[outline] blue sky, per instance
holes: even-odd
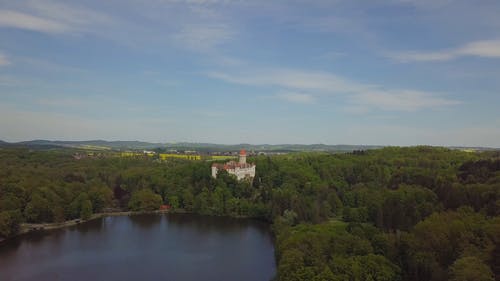
[[[377,0],[259,1],[200,0],[16,1],[0,0],[0,139],[11,141],[36,139],[84,140],[93,139],[173,142],[180,141],[226,143],[314,143],[339,144],[500,146],[500,2],[496,0]]]

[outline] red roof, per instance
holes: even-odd
[[[246,156],[246,150],[245,149],[241,149],[240,151],[240,155],[242,156]]]

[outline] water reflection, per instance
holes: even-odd
[[[260,230],[264,233],[268,233],[269,229],[267,224],[263,222],[255,220],[247,219],[241,219],[221,217],[207,216],[187,214],[167,214],[169,223],[174,224],[181,227],[187,227],[192,228],[200,232],[204,233],[208,231],[222,231],[226,233],[229,233],[241,231],[241,229],[250,225],[256,230]]]
[[[155,227],[160,222],[163,215],[159,214],[140,214],[136,215],[133,215],[129,216],[131,222],[135,225],[139,227],[147,229],[148,228]]]
[[[83,234],[95,232],[99,232],[102,230],[103,224],[103,218],[100,218],[93,220],[73,226],[69,227],[68,229],[72,231],[76,230],[77,231]]]
[[[179,214],[169,215],[140,215],[117,217],[107,217],[65,229],[30,234],[13,239],[0,245],[0,280],[141,280],[239,280],[243,281],[270,280],[273,276],[275,271],[273,246],[268,226],[264,223],[258,221]]]

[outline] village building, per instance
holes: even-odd
[[[252,163],[246,163],[246,157],[247,155],[245,149],[242,149],[239,154],[239,162],[234,161],[230,161],[224,164],[216,163],[212,164],[212,177],[216,178],[219,170],[226,170],[230,174],[235,175],[238,180],[247,179],[252,180],[255,176],[255,171],[256,165]]]

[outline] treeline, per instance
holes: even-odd
[[[327,186],[335,190],[341,202],[341,211],[337,215],[317,225],[296,215],[301,210],[292,208],[284,211],[275,221],[274,226],[277,234],[278,266],[278,280],[477,280],[500,280],[500,161],[498,153],[473,154],[437,148],[418,147],[413,148],[393,148],[342,155],[325,156],[307,155],[300,157],[300,161],[313,169],[320,179],[319,186]]]
[[[116,208],[138,211],[155,210],[162,204],[168,204],[173,208],[201,214],[259,218],[272,222],[276,238],[278,270],[277,280],[492,280],[500,277],[500,165],[499,154],[494,152],[469,153],[441,148],[415,147],[411,148],[389,148],[344,154],[298,153],[271,157],[261,156],[249,159],[257,164],[257,175],[253,182],[239,181],[223,171],[216,180],[210,177],[210,163],[175,160],[159,163],[147,158],[107,158],[73,160],[71,150],[32,151],[21,149],[0,149],[0,236],[15,235],[20,222],[52,222],[81,217],[85,219],[94,213]]]
[[[253,217],[271,220],[270,207],[263,202],[259,189],[254,187],[250,182],[240,182],[226,173],[221,173],[217,180],[210,177],[210,163],[175,159],[160,163],[147,157],[126,158],[118,157],[108,157],[76,160],[72,158],[73,150],[32,151],[25,149],[0,149],[0,237],[6,237],[17,234],[21,222],[35,223],[58,222],[78,218],[87,219],[95,213],[111,210],[151,211],[159,209],[160,205],[167,204],[173,209],[182,209],[188,212],[210,215],[226,215],[240,217]]]

